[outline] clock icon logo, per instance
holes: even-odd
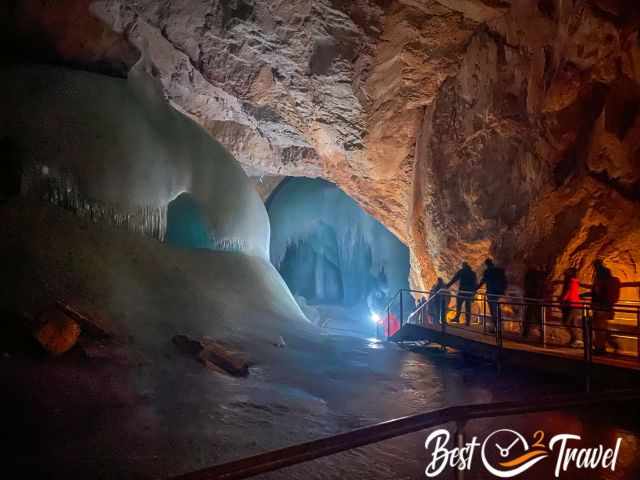
[[[486,437],[482,445],[481,454],[482,461],[485,467],[490,473],[499,478],[511,478],[517,476],[548,456],[548,452],[540,442],[541,437],[531,448],[523,435],[516,431],[508,429],[501,429],[495,431]],[[540,433],[543,438],[543,432],[535,432]]]

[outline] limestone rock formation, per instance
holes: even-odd
[[[249,364],[243,353],[232,349],[228,346],[207,337],[197,340],[184,335],[177,335],[173,337],[172,341],[181,352],[194,356],[207,368],[216,371],[225,372],[233,376],[244,377],[249,376]]]
[[[540,265],[556,279],[567,266],[577,266],[587,282],[592,259],[602,257],[625,282],[637,281],[640,250],[638,238],[640,123],[640,11],[635,0],[409,0],[220,1],[184,0],[160,3],[147,0],[67,0],[46,5],[47,15],[41,15],[40,0],[26,0],[3,16],[15,25],[17,37],[32,36],[31,56],[119,75],[135,61],[135,51],[146,41],[168,99],[210,131],[243,165],[248,174],[260,179],[272,176],[320,176],[332,180],[411,247],[412,284],[425,290],[437,275],[449,276],[463,258],[477,267],[487,254],[507,265],[512,285],[518,285],[526,269]],[[67,23],[46,21],[74,11],[76,29],[72,32]]]

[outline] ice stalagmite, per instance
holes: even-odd
[[[2,106],[0,110],[0,140],[20,163],[20,190],[23,195],[36,196],[95,220],[123,226],[164,240],[167,229],[167,206],[181,194],[187,194],[200,212],[206,234],[205,248],[238,251],[268,259],[269,243],[269,221],[263,204],[239,164],[205,131],[193,121],[171,107],[165,98],[160,84],[150,73],[149,62],[143,57],[124,80],[85,72],[42,66],[7,67],[0,69],[0,91]]]

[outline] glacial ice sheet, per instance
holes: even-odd
[[[158,82],[148,72],[142,59],[132,70],[126,80],[85,72],[45,66],[16,66],[0,68],[0,143],[11,151],[12,161],[17,158],[21,165],[21,192],[25,195],[33,195],[69,209],[81,216],[118,225],[164,240],[167,227],[167,205],[185,191],[205,215],[209,248],[216,250],[233,250],[268,258],[269,242],[269,221],[264,205],[240,166],[230,154],[201,127],[169,105]]]
[[[376,289],[385,299],[401,288],[408,288],[409,258],[408,248],[375,219],[368,214],[334,184],[320,179],[291,178],[274,192],[267,202],[272,231],[270,252],[272,263],[282,271],[283,267],[291,269],[291,275],[285,275],[285,279],[315,276],[317,280],[313,284],[315,292],[305,292],[307,297],[336,296],[332,289],[338,284],[342,284],[344,305],[352,305],[364,300]],[[307,264],[306,260],[298,261],[295,267],[285,265],[292,250],[297,250],[297,257],[307,259],[314,257],[315,264]],[[289,284],[290,288],[295,291],[296,286]],[[335,278],[337,270],[339,278]]]

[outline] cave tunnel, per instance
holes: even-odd
[[[271,224],[271,261],[279,271],[289,288],[312,321],[344,326],[357,331],[368,332],[376,325],[370,319],[382,314],[389,299],[401,288],[408,288],[409,264],[409,250],[397,238],[334,184],[321,179],[289,177],[276,188],[266,202]]]
[[[167,227],[165,240],[168,244],[184,248],[211,248],[211,242],[209,238],[207,227],[207,223],[201,208],[189,193],[182,193],[169,203],[167,209]]]

